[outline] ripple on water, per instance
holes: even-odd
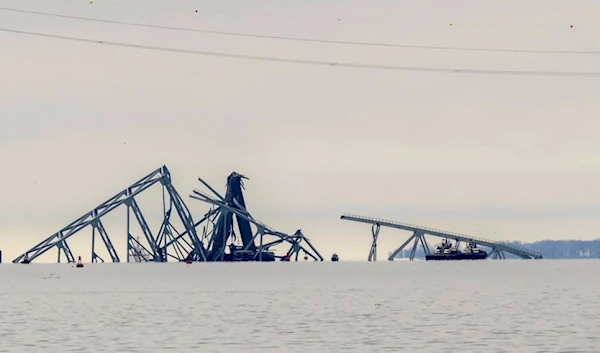
[[[4,283],[0,288],[0,352],[35,351],[90,352],[108,351],[123,352],[172,352],[177,351],[228,352],[426,352],[454,351],[469,352],[519,352],[597,352],[600,328],[599,284],[592,280],[598,273],[600,261],[506,261],[487,266],[470,263],[447,267],[424,262],[316,264],[312,266],[271,266],[266,274],[258,270],[258,264],[215,264],[207,271],[200,265],[181,270],[181,266],[88,265],[84,274],[66,266],[0,266],[0,275]],[[457,281],[453,278],[458,269],[466,278],[482,280]]]

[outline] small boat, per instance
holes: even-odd
[[[338,255],[334,253],[332,256],[331,261],[334,262],[338,262],[339,260],[339,259]]]

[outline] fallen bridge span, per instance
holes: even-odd
[[[381,227],[386,227],[413,232],[413,234],[398,248],[389,256],[388,260],[393,261],[396,256],[412,243],[412,247],[410,256],[410,260],[413,260],[418,247],[421,246],[426,255],[431,253],[425,237],[427,235],[448,239],[453,239],[467,243],[474,242],[479,245],[491,248],[490,257],[494,259],[505,259],[505,253],[509,253],[524,259],[542,259],[542,254],[520,247],[500,242],[462,234],[399,222],[395,221],[349,214],[343,214],[340,219],[372,225],[373,240],[367,261],[376,261],[377,257],[377,241]]]
[[[208,204],[211,208],[201,217],[195,218],[172,183],[171,175],[166,166],[162,166],[124,189],[15,258],[12,263],[30,263],[44,255],[50,255],[56,250],[56,262],[75,263],[76,254],[82,251],[88,254],[90,262],[122,262],[125,254],[119,253],[118,244],[127,244],[125,261],[130,262],[207,261],[272,261],[279,259],[286,261],[311,258],[316,261],[323,261],[322,257],[306,236],[299,229],[293,234],[287,234],[276,230],[253,218],[247,209],[242,190],[244,176],[234,172],[228,176],[225,198],[204,181],[199,179],[214,196],[210,196],[198,190],[194,190],[192,197]],[[162,202],[160,214],[143,214],[138,197],[149,188],[162,186]],[[126,214],[115,220],[119,227],[119,232],[110,232],[105,217],[119,209],[126,208]],[[80,246],[74,251],[72,240],[91,244],[91,249]],[[277,245],[286,246],[285,251],[277,252]],[[234,219],[237,223],[239,231],[236,235]],[[150,221],[155,221],[156,226],[152,227]]]

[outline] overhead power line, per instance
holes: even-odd
[[[288,63],[320,66],[341,67],[359,69],[368,69],[423,72],[440,73],[458,73],[477,74],[500,75],[543,76],[567,76],[590,77],[600,77],[600,72],[572,72],[550,71],[529,71],[507,70],[479,69],[444,68],[399,66],[336,62],[273,57],[237,54],[164,47],[98,40],[76,37],[57,35],[45,33],[24,31],[6,28],[0,28],[0,32],[26,35],[87,43],[159,51],[229,58],[271,62]]]
[[[247,33],[199,29],[171,26],[154,25],[141,23],[93,18],[35,11],[26,10],[4,7],[0,7],[0,10],[45,16],[78,20],[141,27],[168,30],[192,32],[208,34],[234,36],[256,38],[319,43],[346,45],[351,45],[413,49],[434,50],[467,51],[492,52],[517,53],[552,54],[569,54],[592,55],[600,55],[600,51],[574,50],[553,50],[531,49],[510,49],[494,48],[472,47],[446,46],[416,45],[373,42],[332,40],[296,37],[257,34]]]
[[[600,28],[599,24],[565,22],[561,23],[556,22],[550,23],[536,23],[532,22],[522,23],[470,22],[465,22],[461,21],[455,22],[450,20],[447,22],[443,21],[445,26],[462,27],[521,28],[577,28],[581,29]],[[158,10],[162,12],[171,11],[190,13],[191,7],[174,7],[156,6],[144,4],[121,2],[115,2],[103,0],[95,4],[95,6],[112,6],[138,8],[154,10]],[[195,12],[224,15],[242,15],[246,17],[248,14],[241,9],[234,10],[228,9],[229,10],[206,8],[201,8]],[[371,18],[367,19],[358,17],[353,17],[348,21],[353,24],[381,24],[383,19],[377,18]],[[269,18],[279,18],[298,19],[299,17],[297,12],[292,11],[288,13],[269,13]],[[84,0],[47,0],[47,2],[53,1],[73,3],[84,4]],[[419,24],[426,24],[439,26],[442,21],[426,21],[418,21]],[[344,14],[333,15],[323,18],[330,21],[336,19],[341,20],[340,16]]]

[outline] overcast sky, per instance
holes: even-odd
[[[222,192],[227,175],[233,170],[248,175],[246,201],[253,216],[282,231],[303,230],[328,259],[334,251],[343,259],[365,259],[370,245],[370,227],[339,220],[345,211],[467,233],[496,240],[596,239],[600,220],[599,191],[600,77],[548,77],[407,72],[274,63],[152,51],[27,36],[0,32],[0,162],[3,174],[0,186],[0,244],[5,263],[164,163],[173,175],[175,185],[198,219],[208,208],[188,198],[200,175]],[[0,6],[122,21],[271,35],[422,45],[524,49],[600,51],[600,5],[595,1],[396,1],[201,1],[67,0],[0,0]],[[539,54],[411,49],[328,44],[215,35],[124,26],[0,11],[0,27],[110,41],[239,54],[385,65],[506,70],[600,72],[600,55]],[[381,232],[380,259],[411,234],[387,229]],[[126,241],[121,231],[111,238],[122,247]],[[78,248],[73,251],[89,259],[89,248]],[[124,226],[124,217],[115,219],[115,229]],[[153,201],[141,207],[158,207]]]

